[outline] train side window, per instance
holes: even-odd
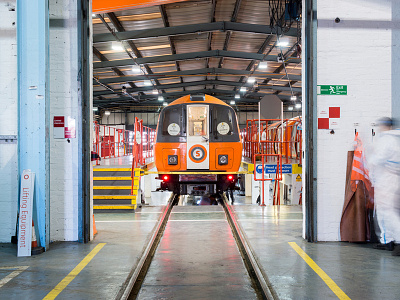
[[[215,134],[222,135],[232,135],[233,127],[233,119],[232,112],[229,108],[218,106],[217,106],[213,108],[214,114],[214,125],[213,123]]]
[[[176,136],[182,136],[182,111],[181,107],[172,107],[164,109],[162,132],[163,135]]]

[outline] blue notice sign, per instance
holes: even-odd
[[[277,165],[276,164],[272,165],[273,164],[269,164],[264,166],[265,168],[265,174],[276,174]],[[290,164],[285,164],[283,165],[282,166],[282,174],[291,174],[292,172],[292,165]],[[262,164],[261,166],[260,164],[256,166],[256,172],[259,174],[263,173],[262,172]]]

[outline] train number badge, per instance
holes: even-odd
[[[204,161],[205,160],[207,156],[207,152],[205,147],[201,145],[195,145],[191,147],[189,151],[189,156],[192,161],[196,163],[200,163]]]

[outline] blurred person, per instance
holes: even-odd
[[[371,167],[374,188],[375,200],[375,209],[377,221],[380,232],[380,244],[375,245],[374,248],[379,249],[393,251],[391,255],[400,256],[400,164],[400,129],[392,130],[393,124],[392,119],[386,117],[378,120],[380,134],[378,139],[374,143],[373,149],[367,160]]]

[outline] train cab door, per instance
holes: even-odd
[[[187,169],[209,169],[209,123],[209,105],[187,105]]]

